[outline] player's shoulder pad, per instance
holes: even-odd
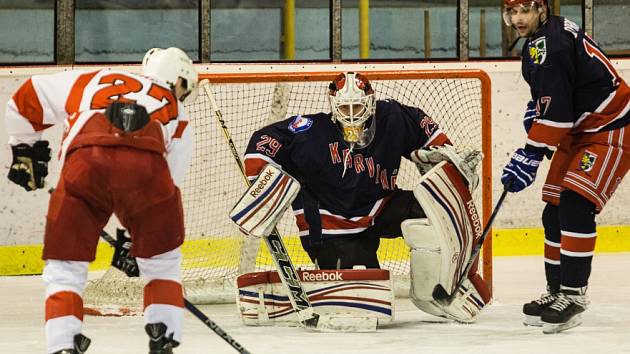
[[[386,99],[382,100],[376,100],[376,116],[379,117],[388,116],[392,116],[397,117],[402,110],[402,104],[397,101],[393,99]]]
[[[557,63],[563,56],[572,55],[573,40],[573,36],[565,27],[565,17],[551,16],[549,20],[542,29],[526,42],[523,48],[523,57],[527,56],[533,65],[539,65],[546,64],[551,62],[550,58]]]
[[[389,99],[377,100],[376,103],[377,111],[380,107],[380,109],[392,110],[390,109],[400,109],[400,108],[402,104],[394,99],[391,99],[387,98]]]
[[[574,41],[578,36],[581,31],[580,27],[574,22],[567,18],[559,16],[551,16],[545,29],[542,33],[547,39],[547,45],[550,50],[554,52],[571,49]]]

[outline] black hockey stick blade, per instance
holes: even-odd
[[[319,314],[315,313],[313,313],[313,317],[310,318],[305,320],[302,322],[305,327],[308,328],[314,329],[318,327],[319,318]]]
[[[445,288],[441,284],[437,284],[432,291],[432,296],[434,300],[442,306],[449,306],[455,298],[463,283],[467,276],[467,275],[475,261],[478,257],[485,239],[488,235],[495,218],[508,192],[508,186],[503,191],[485,227],[481,236],[473,249],[471,256],[464,269],[459,280],[456,284],[451,294],[449,294]]]

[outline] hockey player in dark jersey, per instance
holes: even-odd
[[[539,299],[524,305],[525,324],[543,326],[544,333],[555,333],[581,324],[580,314],[588,307],[586,293],[596,238],[595,215],[600,212],[611,197],[630,166],[630,135],[625,133],[625,128],[630,121],[630,89],[595,42],[573,22],[563,17],[551,15],[547,0],[504,0],[504,19],[507,25],[515,28],[521,37],[526,38],[522,51],[522,75],[530,87],[531,96],[524,122],[527,135],[525,146],[517,150],[503,171],[502,182],[511,192],[519,192],[534,181],[537,169],[544,156],[553,156],[549,172],[542,191],[542,199],[547,203],[542,214],[542,221],[545,231],[545,245],[544,258],[548,292]]]
[[[396,187],[396,179],[403,157],[429,168],[443,160],[449,160],[458,168],[454,170],[466,190],[466,185],[473,189],[479,181],[474,168],[481,159],[480,153],[456,153],[448,138],[433,119],[419,108],[407,106],[394,100],[375,100],[374,91],[368,79],[360,73],[342,73],[330,84],[328,95],[332,112],[296,116],[267,126],[255,132],[248,145],[245,157],[246,174],[251,179],[256,178],[267,164],[276,165],[299,182],[301,189],[292,205],[302,244],[312,261],[322,269],[352,269],[355,265],[370,268],[380,268],[377,251],[381,237],[392,238],[403,236],[402,222],[406,220],[426,220],[426,214],[412,191],[401,190]],[[462,300],[456,314],[448,309],[433,308],[431,294],[417,306],[430,313],[470,323],[489,299],[486,285],[475,272],[471,272],[469,285],[461,298],[473,296],[474,300]],[[440,273],[440,266],[423,266],[422,272]],[[468,238],[462,242],[454,241],[456,248],[470,244]],[[476,309],[463,309],[473,303]],[[405,242],[413,244],[405,233]],[[456,237],[448,234],[445,238]],[[453,278],[452,274],[443,277]],[[451,159],[444,157],[451,154]]]

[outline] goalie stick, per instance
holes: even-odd
[[[489,233],[494,220],[508,192],[507,186],[503,191],[485,227],[481,236],[473,249],[471,256],[460,278],[453,289],[453,291],[450,295],[441,284],[437,284],[433,289],[432,296],[434,300],[443,306],[448,306],[453,301],[467,276],[475,261],[478,257],[486,237]]]
[[[193,304],[184,297],[184,303],[187,310],[188,310],[208,327],[213,330],[216,334],[224,340],[237,351],[242,354],[252,354],[238,342],[234,339],[217,324],[207,316]],[[115,248],[116,240],[104,230],[102,230],[99,236],[111,246]],[[50,188],[48,191],[50,195],[54,190],[54,188]]]
[[[319,315],[315,313],[297,272],[291,260],[287,250],[275,226],[270,235],[263,237],[273,260],[281,280],[288,292],[288,297],[293,308],[296,313],[301,324],[306,327],[312,329],[317,328],[319,320]],[[215,100],[208,81],[204,79],[200,84],[204,89],[216,118],[222,129],[225,138],[230,148],[233,157],[247,186],[251,184],[247,178],[244,166],[224,120],[219,107]]]

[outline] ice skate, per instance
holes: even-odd
[[[52,354],[83,354],[88,348],[91,342],[89,338],[81,334],[74,335],[74,348],[70,349],[63,349]]]
[[[150,338],[149,347],[149,354],[173,354],[173,348],[177,347],[180,344],[172,338],[172,333],[170,336],[166,336],[166,332],[167,328],[164,323],[158,322],[160,323],[151,323],[146,325],[145,329]]]
[[[523,324],[527,326],[531,326],[542,327],[543,323],[541,320],[541,314],[543,310],[547,308],[557,299],[558,295],[558,290],[554,291],[548,289],[548,292],[544,294],[538,299],[532,301],[523,305],[523,313],[525,317]]]
[[[542,311],[541,316],[541,320],[543,323],[543,333],[548,334],[557,333],[579,326],[582,322],[581,313],[585,311],[588,305],[588,300],[583,291],[563,290],[557,295],[557,299],[552,304]]]

